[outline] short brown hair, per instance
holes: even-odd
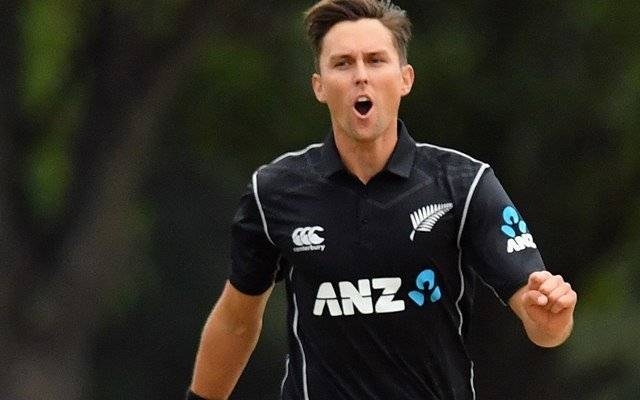
[[[366,18],[377,19],[393,34],[394,44],[397,50],[402,64],[407,64],[407,46],[411,36],[411,23],[408,18],[405,11],[388,0],[321,0],[305,12],[304,17],[307,35],[314,53],[316,68],[319,72],[319,59],[322,48],[323,39],[327,32],[336,24],[343,21],[355,21]]]

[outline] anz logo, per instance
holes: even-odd
[[[504,223],[501,227],[501,232],[508,237],[507,242],[507,252],[509,253],[518,252],[527,248],[537,248],[532,236],[528,231],[528,228],[526,223],[515,208],[511,206],[507,206],[503,209],[502,218]]]
[[[313,311],[313,315],[320,316],[327,312],[333,317],[360,314],[372,314],[391,313],[404,311],[406,306],[404,299],[396,298],[402,286],[402,279],[398,277],[385,277],[383,278],[363,279],[357,280],[357,286],[349,281],[339,281],[336,286],[333,282],[324,282],[319,285]],[[432,304],[439,301],[442,296],[440,289],[436,282],[435,272],[430,269],[425,269],[416,277],[415,290],[408,292],[408,298],[419,306],[423,306],[425,302],[425,293]]]

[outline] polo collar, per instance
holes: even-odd
[[[398,119],[398,141],[384,170],[404,178],[408,178],[411,172],[416,151],[416,144],[413,138],[411,137],[402,121]],[[324,177],[328,177],[336,173],[341,170],[346,170],[338,152],[332,131],[325,137],[322,148],[321,159],[319,167],[321,172]]]

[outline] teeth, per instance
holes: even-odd
[[[357,102],[365,102],[370,101],[368,97],[365,96],[361,96],[357,98]]]

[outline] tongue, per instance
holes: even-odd
[[[366,115],[371,108],[373,104],[369,101],[364,101],[362,102],[358,102],[354,105],[358,113],[362,115]]]

